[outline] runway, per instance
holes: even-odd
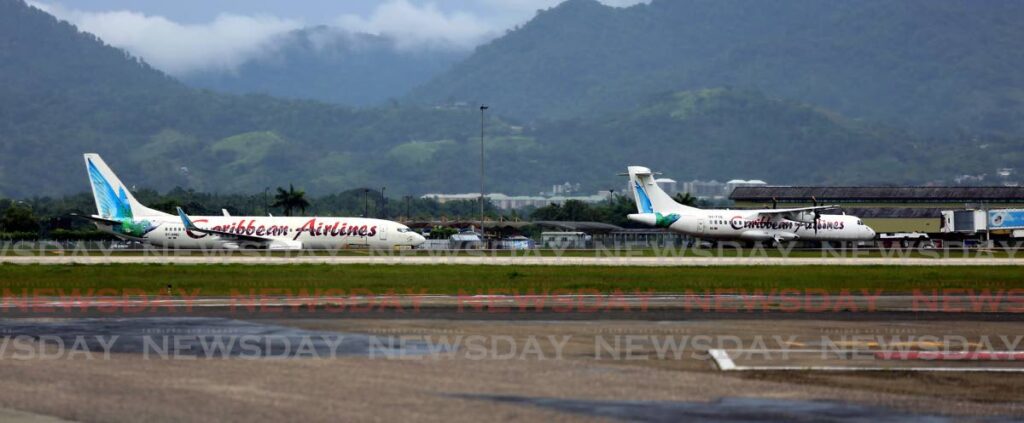
[[[860,290],[838,293],[793,290],[750,295],[718,294],[672,294],[662,293],[620,294],[412,295],[353,293],[349,295],[328,295],[314,296],[298,293],[294,295],[261,294],[257,291],[242,291],[232,296],[186,297],[156,295],[108,296],[31,296],[3,299],[0,303],[0,315],[7,318],[181,317],[186,316],[256,319],[298,318],[309,319],[414,319],[426,322],[446,320],[503,321],[604,321],[611,320],[656,322],[761,319],[774,320],[830,320],[890,322],[910,318],[920,321],[1024,322],[1024,297],[1017,291],[939,293],[921,292],[913,294],[884,295],[882,290]],[[0,324],[0,334],[6,333]]]
[[[591,257],[571,256],[501,256],[495,255],[463,256],[380,255],[358,256],[304,255],[292,257],[246,253],[226,254],[222,252],[207,252],[203,255],[176,255],[172,254],[128,255],[14,255],[0,256],[0,264],[79,265],[124,264],[176,264],[189,265],[212,264],[279,265],[312,264],[342,265],[357,264],[392,265],[478,265],[501,266],[532,265],[547,266],[632,266],[647,267],[696,266],[700,267],[717,266],[1019,266],[1024,265],[1024,259],[985,257],[949,257],[945,258],[901,257],[688,257],[595,256]]]
[[[1019,325],[1013,322],[889,320],[866,322],[835,320],[765,320],[755,316],[742,320],[649,321],[544,321],[456,319],[346,319],[341,317],[252,319],[173,316],[175,317],[35,318],[9,319],[2,329],[0,357],[9,357],[0,368],[0,402],[17,404],[22,413],[83,421],[127,421],[256,420],[270,418],[332,422],[342,413],[349,420],[413,420],[434,409],[452,410],[454,421],[507,420],[582,421],[599,418],[657,421],[678,421],[714,417],[723,419],[812,421],[827,416],[839,421],[852,413],[879,421],[1017,421],[1024,413],[1019,401],[1022,379],[981,372],[946,372],[939,378],[919,372],[806,373],[721,371],[708,356],[708,349],[730,348],[730,358],[744,360],[738,349],[757,348],[807,350],[923,348],[937,342],[954,350],[992,343],[997,350],[1020,344]],[[767,364],[802,363],[810,358],[796,356]],[[117,406],[95,407],[111,398],[118,398]],[[763,363],[767,358],[754,354],[746,359]]]

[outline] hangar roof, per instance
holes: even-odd
[[[850,187],[797,187],[756,186],[752,187],[736,187],[729,198],[736,201],[770,202],[773,197],[782,202],[808,202],[812,196],[820,202],[837,201],[908,201],[931,202],[939,201],[976,202],[988,201],[995,202],[1024,202],[1024,187]]]
[[[916,219],[929,218],[933,218],[938,219],[942,217],[941,212],[943,208],[844,208],[840,209],[847,214],[867,219],[872,218],[896,218],[905,219],[912,218]]]
[[[533,223],[539,226],[568,230],[594,232],[609,232],[622,230],[623,228],[616,225],[601,222],[579,221],[534,221]]]

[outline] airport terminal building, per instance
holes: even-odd
[[[810,187],[788,186],[743,186],[733,189],[730,198],[737,208],[771,208],[774,200],[779,208],[810,206],[816,200],[819,205],[833,204],[841,206],[843,212],[861,217],[865,223],[881,233],[912,232],[934,234],[943,233],[943,211],[964,210],[1024,209],[1024,187]]]

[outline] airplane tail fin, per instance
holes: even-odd
[[[98,216],[105,218],[118,220],[144,217],[167,216],[171,215],[144,206],[138,202],[98,154],[88,153],[83,155],[97,208]]]
[[[628,172],[631,186],[636,202],[638,213],[668,213],[694,209],[695,208],[678,203],[658,186],[655,180],[653,172],[649,169],[645,167],[635,166],[628,166]]]

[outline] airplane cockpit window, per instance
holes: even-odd
[[[858,219],[857,221],[857,225],[861,225],[862,226],[864,225],[862,221]]]
[[[404,233],[411,232],[413,231],[409,228],[407,227],[401,227],[396,230],[400,233]]]

